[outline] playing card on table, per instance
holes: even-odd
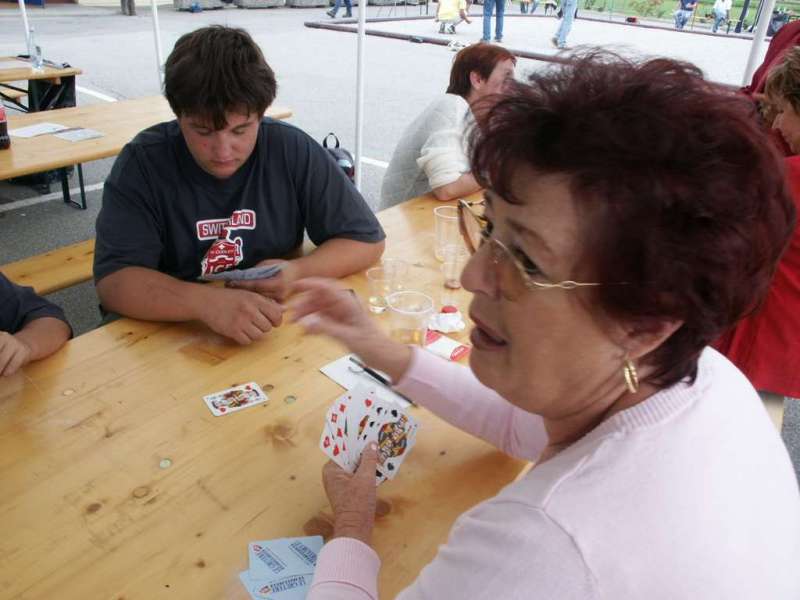
[[[418,424],[397,405],[379,398],[374,387],[358,386],[350,392],[339,397],[327,411],[320,444],[322,451],[349,473],[356,470],[362,451],[367,444],[374,442],[378,444],[379,452],[376,480],[376,484],[395,476],[400,466],[415,442]]]
[[[210,395],[204,396],[204,400],[214,416],[221,416],[260,404],[268,401],[268,397],[255,381],[241,385],[232,387]]]
[[[307,536],[309,537],[289,538],[252,542],[248,545],[249,559],[249,570],[240,573],[240,579],[252,598],[262,600],[302,600],[306,598],[312,581],[318,554],[324,543],[321,536]]]

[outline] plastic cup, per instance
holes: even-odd
[[[387,308],[386,297],[395,291],[393,288],[393,282],[390,276],[383,267],[374,267],[367,270],[366,275],[369,287],[368,306],[369,310],[374,313],[379,314],[383,313]]]
[[[390,328],[390,334],[393,339],[405,344],[424,346],[428,323],[433,311],[434,306],[432,298],[420,292],[412,291],[403,291],[393,293],[386,298],[391,317]]]
[[[400,291],[404,289],[406,283],[409,267],[408,263],[402,259],[391,257],[382,258],[382,266],[386,274],[392,281],[393,291]]]
[[[442,272],[444,276],[444,286],[451,289],[459,289],[461,286],[460,278],[463,270],[469,258],[469,253],[463,244],[451,244],[444,247],[442,253],[443,257]]]
[[[454,206],[441,206],[434,209],[435,221],[435,255],[438,261],[444,261],[443,251],[446,246],[460,243],[460,234],[458,222],[458,209]]]

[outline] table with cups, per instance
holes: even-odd
[[[157,323],[123,319],[73,339],[56,355],[32,364],[0,384],[0,507],[5,524],[0,550],[0,585],[5,597],[112,598],[248,598],[236,575],[247,566],[248,541],[331,532],[330,510],[321,483],[321,469],[326,460],[318,446],[326,408],[343,390],[318,370],[347,352],[328,338],[304,336],[300,326],[285,324],[259,342],[243,348],[227,341],[198,323]],[[395,597],[434,556],[457,516],[513,480],[524,464],[439,420],[423,408],[411,407],[410,412],[421,425],[415,447],[397,478],[380,486],[374,544],[383,561],[380,583],[381,597]],[[432,311],[453,303],[466,314],[467,292],[445,288],[441,263],[435,256],[434,198],[425,196],[385,210],[378,215],[387,233],[386,267],[396,258],[408,266],[401,281],[387,293],[387,305],[410,311],[402,293],[419,292],[430,300],[416,307]],[[269,402],[228,416],[213,417],[202,400],[204,395],[250,380],[259,383],[269,396]],[[367,303],[370,287],[363,272],[342,281]],[[392,308],[373,317],[392,330]],[[468,331],[449,335],[465,342]]]

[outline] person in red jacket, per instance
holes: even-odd
[[[717,343],[718,349],[743,371],[758,390],[776,393],[791,399],[800,399],[800,228],[796,224],[794,233],[779,263],[767,297],[757,311],[741,321]],[[784,53],[784,60],[772,69],[763,88],[767,99],[774,111],[773,127],[795,155],[800,153],[800,47],[794,47]],[[789,156],[785,159],[786,179],[798,212],[800,212],[800,156]]]

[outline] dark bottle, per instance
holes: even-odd
[[[4,107],[0,103],[0,150],[2,150],[10,148],[11,142],[8,132],[7,120],[5,111]]]

